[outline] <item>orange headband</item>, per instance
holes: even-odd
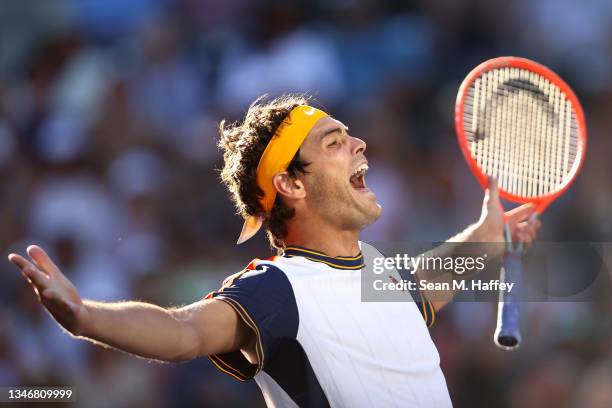
[[[293,159],[306,137],[319,119],[329,115],[325,112],[307,105],[299,105],[292,110],[277,130],[269,142],[260,159],[257,169],[257,182],[264,194],[260,201],[265,213],[270,213],[273,207],[277,193],[276,189],[273,184],[273,178],[277,173],[285,171]],[[256,234],[263,224],[264,216],[260,215],[251,215],[245,221],[237,244],[243,243]]]

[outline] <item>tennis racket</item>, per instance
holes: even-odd
[[[462,84],[458,93],[455,112],[456,133],[461,150],[471,170],[482,187],[487,188],[488,175],[497,178],[500,197],[515,203],[535,203],[536,214],[540,214],[569,187],[579,172],[585,157],[587,137],[584,114],[576,95],[562,79],[549,69],[531,60],[515,57],[500,57],[486,61],[471,71]],[[512,243],[507,223],[505,227],[506,250],[500,280],[515,283],[512,293],[500,292],[497,323],[493,341],[500,347],[510,349],[518,347],[521,341],[519,303],[522,268],[522,245]]]

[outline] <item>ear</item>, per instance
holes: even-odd
[[[297,178],[291,177],[287,171],[277,173],[273,178],[273,184],[279,194],[286,198],[294,200],[304,198],[306,195],[306,193],[303,182]]]

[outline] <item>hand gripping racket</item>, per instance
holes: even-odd
[[[488,176],[497,178],[501,198],[517,203],[534,203],[538,214],[542,213],[547,206],[564,192],[574,180],[584,161],[587,137],[583,110],[575,94],[565,82],[549,69],[533,61],[515,57],[500,57],[486,61],[471,71],[462,84],[458,93],[455,112],[456,133],[461,150],[471,170],[482,187],[486,189]],[[494,336],[495,343],[502,348],[511,349],[518,347],[521,341],[519,318],[519,300],[522,265],[522,245],[513,245],[507,223],[504,230],[507,244],[500,280],[515,283],[512,293],[500,292],[497,327]]]

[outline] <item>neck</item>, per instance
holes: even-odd
[[[287,246],[298,246],[322,252],[331,257],[348,256],[355,256],[359,254],[360,250],[358,242],[359,234],[359,230],[341,230],[321,220],[300,220],[293,218],[288,225],[288,233],[286,239]]]

